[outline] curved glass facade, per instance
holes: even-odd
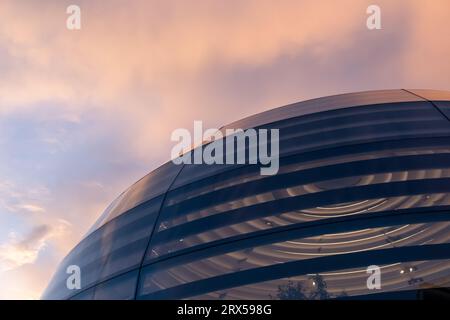
[[[450,92],[425,90],[388,90],[339,95],[311,100],[275,109],[238,121],[223,128],[256,128],[279,129],[280,143],[280,171],[274,176],[260,176],[260,165],[177,165],[166,163],[137,182],[116,199],[101,216],[89,233],[63,260],[43,295],[44,299],[311,299],[374,297],[419,298],[422,289],[450,287]],[[80,290],[69,290],[66,286],[66,267],[78,264],[82,273]],[[378,290],[368,290],[366,267],[377,264],[381,269],[382,287]]]

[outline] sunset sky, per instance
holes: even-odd
[[[424,88],[450,90],[450,4],[448,0],[293,1],[237,0],[107,0],[0,0],[0,299],[38,299],[59,262],[81,238],[108,204],[129,185],[170,158],[170,133],[179,127],[192,130],[193,120],[202,120],[205,127],[217,127],[249,115],[293,102],[327,95],[365,90],[397,88]],[[68,30],[66,8],[73,3],[81,7],[82,30]],[[366,9],[372,3],[381,7],[382,30],[368,30]]]

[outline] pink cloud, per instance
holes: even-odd
[[[427,1],[423,0],[377,1],[382,9],[382,30],[372,32],[365,28],[366,8],[373,1],[278,1],[258,0],[236,1],[118,1],[79,1],[82,11],[82,30],[72,32],[65,29],[66,7],[72,1],[0,1],[0,118],[22,113],[31,118],[42,118],[44,129],[52,128],[61,120],[87,131],[74,142],[69,139],[74,133],[49,130],[40,137],[52,153],[54,159],[65,152],[77,153],[81,166],[95,158],[98,162],[137,163],[149,170],[170,158],[170,132],[179,127],[191,128],[193,121],[199,119],[214,128],[257,112],[307,98],[351,91],[392,87],[432,87],[443,90],[450,88],[450,44],[445,37],[450,17],[450,7],[447,0]],[[37,281],[37,277],[49,278],[48,265],[37,260],[45,245],[49,243],[55,246],[59,258],[73,246],[115,195],[145,172],[141,169],[110,172],[115,183],[102,176],[96,181],[78,168],[79,180],[62,177],[41,203],[42,198],[28,198],[17,192],[22,208],[39,214],[27,222],[31,225],[51,225],[50,231],[28,246],[20,246],[25,238],[11,238],[5,243],[0,244],[3,269],[34,281],[28,289],[24,282],[16,296],[37,297],[48,279]],[[54,175],[73,171],[73,163],[62,157],[50,164],[56,168],[47,180],[55,180]],[[58,217],[73,223],[62,239],[51,232],[58,230]],[[1,291],[15,291],[12,284],[3,286]],[[0,148],[0,161],[9,151],[4,148]],[[0,147],[6,138],[0,126]],[[19,176],[21,171],[12,167],[11,175]],[[5,195],[0,204],[11,204]],[[105,140],[115,147],[105,148]]]

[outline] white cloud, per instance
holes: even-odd
[[[21,212],[32,213],[45,213],[46,211],[45,207],[40,203],[47,200],[50,193],[49,189],[41,185],[37,185],[29,187],[24,187],[7,180],[0,183],[0,207],[11,213],[17,213]]]
[[[17,268],[25,264],[33,263],[36,259],[41,249],[45,246],[46,242],[50,235],[50,228],[45,225],[37,227],[33,230],[25,237],[21,239],[14,233],[10,233],[9,240],[5,243],[0,245],[0,272],[3,272]]]
[[[48,243],[50,239],[64,235],[67,229],[70,224],[61,218],[54,227],[47,225],[40,225],[35,227],[25,236],[19,236],[13,232],[10,233],[7,241],[0,245],[0,273],[15,269],[26,264],[31,264],[35,262],[39,254],[45,247]]]
[[[16,206],[17,208],[26,210],[27,211],[34,213],[44,213],[46,210],[42,207],[38,205],[32,204],[20,204]]]

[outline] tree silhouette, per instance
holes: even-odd
[[[286,300],[321,300],[347,296],[347,292],[343,291],[339,295],[333,296],[327,291],[327,284],[321,275],[317,274],[310,277],[310,280],[312,280],[312,288],[309,290],[306,289],[301,282],[294,282],[289,280],[287,284],[279,285],[278,288],[275,299]],[[271,298],[275,298],[273,297],[270,295]]]
[[[281,300],[303,300],[308,298],[306,294],[302,284],[299,282],[295,283],[291,281],[288,281],[288,283],[283,285],[278,286],[278,290],[276,295],[276,299],[277,298]]]
[[[327,285],[322,276],[318,274],[315,275],[310,278],[312,279],[314,284],[314,288],[311,293],[309,297],[309,299],[314,300],[321,300],[330,299],[331,297],[327,290]]]

